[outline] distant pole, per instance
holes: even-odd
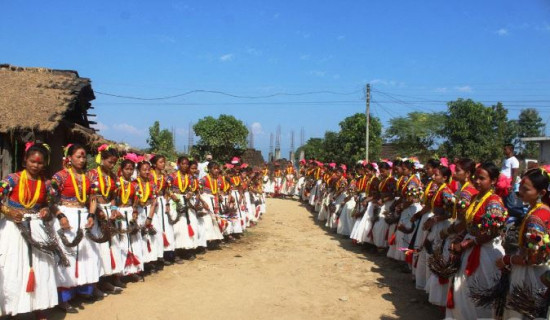
[[[370,114],[370,84],[367,84],[366,87],[366,161],[369,162],[369,134]]]

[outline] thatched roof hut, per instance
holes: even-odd
[[[106,141],[91,127],[95,122],[90,120],[88,110],[92,108],[90,101],[95,99],[90,79],[80,77],[76,71],[19,67],[0,63],[0,175],[4,177],[7,173],[17,170],[21,164],[22,149],[25,142],[39,140],[50,144],[52,151],[52,160],[50,164],[50,173],[61,168],[62,147],[68,143],[80,143],[91,148]]]

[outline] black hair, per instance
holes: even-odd
[[[219,166],[217,162],[213,161],[212,161],[208,163],[207,167],[209,171],[216,166]]]
[[[143,166],[144,165],[150,165],[151,167],[151,163],[148,161],[141,161],[137,163],[137,170],[139,171]]]
[[[189,162],[189,167],[191,167],[193,165],[198,165],[198,162],[194,160],[190,161]]]
[[[125,168],[128,164],[131,164],[133,168],[135,168],[135,164],[132,160],[126,159],[121,162],[120,167],[121,170]]]
[[[512,151],[514,151],[514,145],[509,143],[507,144],[505,144],[504,147],[506,147],[510,149]]]
[[[389,164],[386,162],[382,162],[378,163],[379,170],[380,169],[384,169],[389,170],[391,168]]]
[[[178,164],[185,160],[187,160],[189,163],[189,158],[185,156],[180,156],[179,158],[178,156],[177,162]]]
[[[25,159],[28,159],[29,156],[35,153],[40,153],[43,157],[45,163],[48,164],[49,162],[50,154],[49,150],[44,144],[40,143],[34,143],[25,153]]]
[[[163,155],[156,155],[152,157],[150,161],[153,167],[155,168],[159,160],[164,159],[165,159],[167,158]]]
[[[440,160],[436,159],[429,159],[426,164],[426,165],[430,165],[433,168],[437,168],[439,167],[441,163],[440,164]]]
[[[396,159],[392,162],[394,167],[397,166],[399,166],[403,164],[403,161],[400,159]]]
[[[550,183],[548,173],[541,168],[535,168],[527,171],[522,177],[527,177],[532,183],[535,188],[539,191],[544,190],[548,190],[548,187]]]
[[[439,165],[441,166],[437,167],[437,170],[439,170],[442,176],[445,177],[446,177],[445,182],[449,182],[451,177],[452,177],[452,172],[448,167]]]
[[[375,169],[376,168],[372,165],[374,164],[368,163],[369,164],[365,165],[366,170],[374,171]]]
[[[336,168],[335,171],[338,172],[344,173],[344,169],[343,168],[339,166],[339,167]]]
[[[471,177],[475,172],[476,166],[476,162],[471,159],[467,158],[462,158],[458,160],[457,165],[458,166],[459,166],[465,171],[469,172]]]
[[[499,169],[494,163],[490,161],[485,161],[487,162],[483,162],[479,167],[479,168],[484,170],[487,171],[491,180],[497,180],[500,174],[500,170]]]
[[[77,151],[81,149],[86,150],[82,145],[78,144],[73,144],[68,148],[67,152],[67,156],[71,156],[75,154],[76,152]]]
[[[402,166],[407,168],[407,169],[415,171],[414,170],[415,166],[413,162],[409,160],[407,160],[401,163]]]

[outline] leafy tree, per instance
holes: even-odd
[[[537,142],[523,142],[519,139],[529,137],[538,137],[543,135],[543,131],[544,125],[540,116],[537,110],[533,108],[522,109],[518,118],[516,126],[517,130],[517,134],[516,145],[518,145],[518,153],[522,155],[527,158],[538,158],[539,154],[539,148]]]
[[[301,151],[304,151],[305,157],[307,159],[321,159],[323,156],[322,151],[323,153],[323,139],[321,138],[310,138],[303,146],[299,147],[296,153],[299,155]]]
[[[160,125],[159,121],[155,121],[153,125],[149,129],[149,138],[146,140],[150,147],[148,151],[152,153],[165,155],[169,160],[173,161],[176,159],[177,155],[175,148],[172,134],[169,130],[165,129],[160,130]]]
[[[363,113],[357,113],[351,116],[347,117],[339,123],[340,129],[339,135],[340,137],[340,144],[339,148],[341,157],[341,163],[353,164],[362,159],[365,159],[366,138],[365,134],[366,124],[366,115]],[[381,135],[382,129],[382,125],[379,119],[370,115],[369,136],[369,160],[374,160],[379,158],[382,145],[382,139]]]
[[[487,107],[480,103],[470,100],[459,99],[448,103],[448,111],[445,117],[443,132],[443,137],[447,139],[442,145],[441,151],[448,156],[453,157],[461,157],[466,156],[480,161],[485,160],[498,160],[502,158],[502,149],[503,145],[510,142],[513,136],[512,123],[507,120],[507,111],[500,103],[492,107]]]
[[[248,130],[243,122],[230,115],[221,114],[217,119],[213,117],[209,116],[199,120],[193,127],[195,133],[200,139],[195,147],[199,154],[202,158],[208,151],[212,154],[214,159],[218,161],[224,161],[228,160],[233,156],[242,154],[247,145]]]
[[[386,137],[395,147],[400,156],[408,156],[413,155],[425,158],[433,156],[435,152],[436,143],[442,132],[445,122],[445,113],[441,112],[428,113],[422,112],[412,112],[404,117],[398,117],[390,119],[390,125],[385,134]]]
[[[325,132],[324,138],[310,138],[305,145],[298,149],[298,154],[303,150],[307,159],[314,159],[325,162],[335,162],[339,163],[352,164],[365,157],[365,144],[366,138],[365,134],[366,124],[366,116],[360,112],[344,119],[339,123],[340,129],[338,132],[330,131]],[[369,129],[369,159],[377,159],[380,153],[382,142],[381,136],[382,126],[380,120],[375,117],[371,117]]]

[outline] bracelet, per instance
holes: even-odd
[[[66,216],[62,213],[60,213],[56,215],[56,218],[60,220],[64,218],[66,218]]]
[[[94,214],[90,213],[89,213],[87,217],[87,219],[93,218],[92,219],[96,216]]]
[[[146,220],[152,221],[152,218],[151,217],[147,217]]]

